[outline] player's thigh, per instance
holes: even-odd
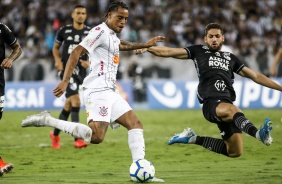
[[[66,98],[64,105],[64,109],[67,111],[71,111],[72,106],[71,108],[71,102],[69,98]]]
[[[81,102],[80,104],[80,98],[79,94],[75,94],[73,95],[72,95],[68,98],[70,101],[72,107],[80,107]]]
[[[133,110],[130,110],[120,116],[115,122],[116,122],[123,126],[129,130],[132,129],[139,128],[143,129],[143,127],[137,116]]]
[[[234,133],[231,137],[226,140],[225,141],[227,147],[227,151],[229,156],[240,156],[243,152],[243,140],[242,133]]]
[[[223,103],[219,103],[216,108],[216,115],[223,121],[231,121],[233,120],[233,116],[238,112],[242,112],[238,107],[230,103],[221,102]]]

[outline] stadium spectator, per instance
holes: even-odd
[[[281,62],[282,56],[282,45],[281,43],[280,47],[277,52],[275,58],[274,62],[271,68],[270,75],[270,76],[275,77],[282,77],[282,66]]]
[[[270,134],[272,127],[272,123],[269,117],[266,119],[262,127],[258,130],[251,121],[247,119],[241,110],[233,104],[236,98],[235,91],[233,87],[234,77],[234,73],[250,79],[259,84],[282,92],[282,86],[281,86],[268,78],[266,76],[247,67],[234,55],[228,52],[220,52],[224,39],[223,29],[220,24],[215,23],[211,23],[206,26],[204,40],[207,45],[195,45],[184,48],[156,47],[151,47],[147,49],[141,49],[136,53],[141,53],[147,50],[149,52],[157,56],[164,57],[172,57],[178,59],[193,59],[199,78],[198,92],[197,93],[199,102],[204,105],[202,108],[204,117],[209,121],[216,124],[219,128],[222,139],[218,139],[210,137],[196,135],[191,128],[184,129],[182,133],[177,134],[170,139],[168,143],[170,145],[175,143],[192,144],[196,144],[204,147],[211,151],[230,157],[239,157],[243,152],[243,142],[242,131],[254,137],[267,146],[272,143],[272,138]]]
[[[269,53],[274,44],[266,36],[267,32],[272,31],[277,31],[281,36],[282,18],[282,2],[277,0],[265,1],[249,1],[243,0],[221,1],[208,0],[202,1],[187,0],[183,1],[175,0],[165,0],[143,1],[127,0],[129,7],[133,10],[127,24],[127,28],[130,32],[132,38],[137,39],[138,42],[142,42],[144,38],[144,33],[151,32],[152,35],[158,35],[160,32],[165,33],[168,38],[172,32],[176,36],[169,39],[173,42],[165,44],[169,46],[183,47],[189,45],[198,44],[204,35],[203,31],[205,25],[209,22],[218,22],[226,26],[225,35],[228,38],[226,44],[233,48],[234,53],[238,54],[241,50],[240,44],[241,38],[248,43],[246,51],[254,45],[257,37],[265,38],[264,43]],[[0,21],[5,23],[10,27],[12,27],[22,46],[24,51],[24,55],[29,59],[31,57],[45,57],[44,54],[48,54],[48,48],[46,43],[44,47],[38,47],[38,54],[34,54],[28,47],[25,33],[31,27],[35,26],[38,31],[40,40],[48,34],[47,27],[54,22],[54,33],[61,25],[65,25],[72,22],[69,16],[73,4],[79,1],[73,0],[63,0],[59,1],[53,0],[33,0],[25,1],[15,0],[13,1],[0,1],[1,10],[0,15]],[[89,9],[89,17],[86,24],[92,26],[96,26],[103,18],[103,11],[110,1],[108,0],[80,0],[79,2]],[[243,59],[246,63],[254,61],[259,53],[259,50],[254,50]],[[259,68],[258,63],[253,62],[249,66],[254,69]],[[129,55],[126,53],[121,53],[122,55]],[[247,38],[242,37],[247,34]],[[121,35],[129,35],[124,33]],[[127,40],[129,39],[121,38]]]
[[[73,9],[73,11],[71,15],[73,19],[73,23],[65,26],[61,27],[57,33],[55,43],[53,47],[53,54],[55,61],[55,66],[59,73],[61,80],[63,77],[64,73],[67,62],[71,52],[82,40],[83,38],[87,36],[91,28],[84,24],[87,17],[86,7],[82,5],[76,5]],[[86,75],[86,70],[89,66],[88,58],[84,56],[87,54],[83,54],[79,59],[71,77],[70,83],[69,83],[65,94],[66,98],[64,106],[59,116],[59,119],[64,120],[68,120],[70,114],[71,116],[71,121],[78,123],[79,121],[79,115],[81,103],[79,93],[79,87],[82,83],[83,80]],[[55,128],[54,130],[50,132],[50,137],[52,141],[52,146],[55,150],[60,148],[60,138],[59,136],[60,130]],[[87,143],[79,139],[75,138],[74,143],[74,148],[80,148],[87,147]],[[62,45],[62,53],[59,52]]]
[[[15,60],[21,55],[22,51],[21,47],[15,36],[11,30],[5,24],[1,23],[0,24],[0,63],[1,61],[0,68],[0,119],[1,121],[3,115],[5,98],[4,99],[5,93],[5,84],[4,69],[9,69],[12,67],[14,60]],[[0,176],[11,171],[14,167],[14,165],[10,163],[6,164],[0,156]],[[5,44],[9,45],[12,50],[12,51],[8,57],[5,56]]]
[[[119,1],[113,1],[109,7],[106,16],[106,21],[92,29],[84,39],[71,53],[67,63],[62,81],[57,86],[53,91],[54,95],[59,97],[65,92],[79,57],[83,53],[89,53],[90,69],[90,73],[84,80],[82,85],[84,94],[84,101],[86,106],[87,122],[89,126],[82,124],[70,122],[53,118],[48,111],[43,112],[38,115],[32,115],[23,120],[22,127],[33,126],[49,126],[57,128],[67,133],[76,138],[80,138],[87,142],[94,144],[98,144],[103,141],[109,125],[113,129],[118,128],[120,124],[128,130],[128,142],[132,157],[132,162],[145,157],[145,143],[143,133],[143,125],[127,102],[118,94],[115,83],[118,66],[120,61],[119,54],[119,50],[126,51],[142,48],[147,48],[156,44],[156,42],[164,40],[162,36],[158,36],[151,39],[146,43],[136,43],[124,41],[119,39],[116,34],[121,32],[127,21],[128,17],[128,9],[127,5]],[[162,182],[163,180],[155,178],[152,180]]]

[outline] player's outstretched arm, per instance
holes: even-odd
[[[178,59],[188,59],[189,57],[188,52],[183,48],[173,48],[162,46],[155,46],[147,49],[147,51],[151,53],[156,56],[163,57],[172,57]]]
[[[282,86],[273,81],[264,75],[251,69],[247,67],[243,67],[239,74],[240,75],[244,77],[252,79],[255,82],[266,87],[274,89],[281,91],[282,91]]]
[[[166,37],[161,36],[157,36],[152,38],[146,43],[129,42],[128,41],[122,40],[121,41],[119,47],[120,51],[128,51],[137,49],[148,48],[152,46],[156,45],[157,42],[163,42],[165,38]]]

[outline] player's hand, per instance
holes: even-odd
[[[68,85],[68,83],[64,81],[61,81],[53,91],[54,96],[59,97],[65,92]]]
[[[0,66],[2,67],[0,68],[9,69],[12,67],[13,61],[11,59],[5,58],[2,62]]]
[[[60,61],[56,61],[55,63],[55,67],[59,72],[63,71],[63,63]]]
[[[89,61],[88,60],[84,60],[80,59],[79,62],[80,62],[82,67],[84,68],[88,68],[90,65]]]
[[[133,50],[134,54],[139,55],[145,53],[147,50],[147,48],[142,48],[144,49],[139,49]]]
[[[155,46],[157,42],[162,42],[166,39],[165,38],[164,36],[156,36],[152,38],[147,42],[148,47]]]

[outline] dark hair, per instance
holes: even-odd
[[[115,1],[113,2],[109,5],[109,7],[107,13],[105,17],[107,18],[108,14],[108,13],[117,11],[119,7],[120,8],[127,9],[128,10],[129,9],[127,5],[124,3],[120,1]]]
[[[211,29],[219,29],[221,32],[223,36],[223,29],[220,24],[216,23],[211,23],[207,25],[205,29],[205,36],[207,36],[208,31]]]
[[[75,5],[73,9],[80,8],[85,8],[85,9],[87,8],[83,5],[80,4],[76,5]]]

